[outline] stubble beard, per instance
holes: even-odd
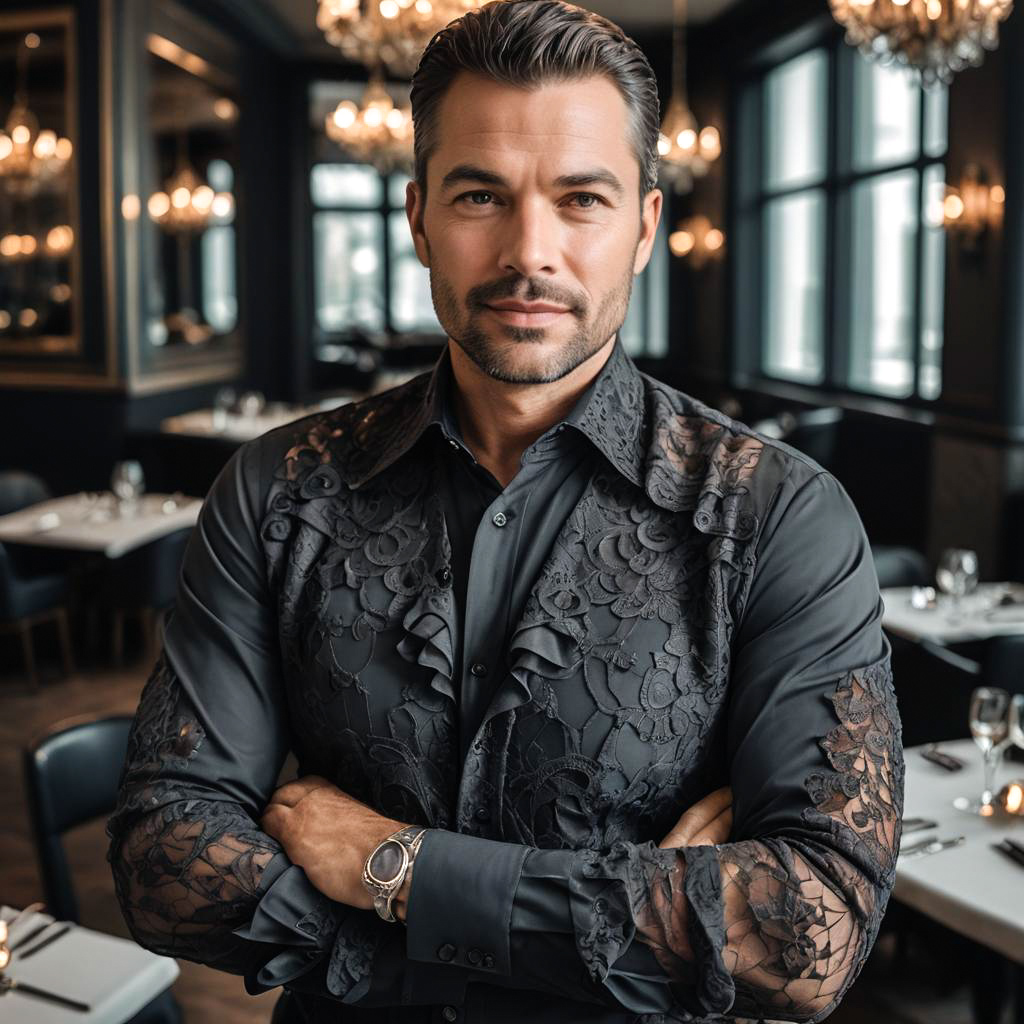
[[[549,383],[562,379],[600,350],[621,327],[626,317],[634,279],[631,267],[615,288],[605,295],[593,317],[588,316],[588,304],[583,296],[553,289],[530,278],[512,278],[473,287],[461,305],[449,280],[431,266],[430,281],[432,298],[439,321],[449,337],[460,346],[481,371],[499,382],[524,385]],[[500,325],[500,341],[481,324],[484,303],[508,298],[530,301],[551,301],[569,307],[568,315],[576,319],[575,329],[565,343],[540,366],[521,366],[516,358],[521,346],[549,340],[551,329]]]

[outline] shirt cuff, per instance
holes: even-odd
[[[511,975],[509,934],[514,896],[529,847],[496,841],[438,829],[428,829],[415,860],[407,909],[407,956],[413,960],[434,963],[445,963],[486,974]]]

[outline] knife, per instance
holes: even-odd
[[[7,991],[23,992],[22,993],[58,1003],[71,1009],[87,1012],[91,1010],[91,1005],[56,994],[16,980],[12,978],[4,978],[0,989],[0,995]]]
[[[20,945],[18,951],[19,961],[23,960],[30,957],[56,940],[71,930],[74,925],[70,922],[66,922],[60,927],[46,935],[28,949],[22,949]],[[60,922],[53,922],[53,924],[60,924]]]
[[[965,836],[961,835],[956,838],[923,840],[906,847],[901,846],[899,855],[931,854],[953,846],[959,845],[965,842]]]

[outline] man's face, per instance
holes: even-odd
[[[437,147],[428,161],[426,198],[415,182],[408,186],[406,207],[418,257],[429,268],[433,302],[442,327],[484,373],[500,381],[526,385],[560,380],[610,341],[625,319],[634,275],[647,265],[660,213],[661,193],[655,189],[639,200],[640,168],[630,141],[627,105],[611,80],[602,75],[523,91],[464,71],[454,79],[439,108]]]

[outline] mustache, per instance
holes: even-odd
[[[573,292],[544,283],[532,278],[518,276],[474,286],[467,294],[467,304],[471,310],[481,311],[487,304],[504,299],[514,299],[529,302],[549,302],[564,306],[572,313],[578,316],[586,312],[587,306],[585,298]]]

